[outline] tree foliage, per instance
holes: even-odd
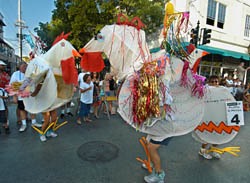
[[[138,16],[141,20],[147,27],[143,29],[148,33],[152,33],[156,31],[160,26],[163,22],[165,1],[163,0],[55,0],[55,8],[52,13],[52,20],[48,23],[39,23],[39,27],[35,28],[36,33],[47,45],[49,49],[56,37],[56,36],[63,32],[67,33],[72,32],[69,37],[69,41],[78,49],[82,47],[104,26],[108,24],[114,24],[117,20],[117,16],[120,12],[125,14],[131,21],[133,17]]]

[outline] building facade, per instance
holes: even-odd
[[[211,34],[210,43],[205,45],[198,46],[198,48],[202,49],[212,54],[204,57],[201,62],[199,70],[199,73],[206,76],[213,75],[217,75],[224,76],[229,74],[234,76],[237,66],[241,63],[239,62],[244,62],[246,66],[249,66],[250,58],[249,59],[250,47],[250,0],[172,0],[171,2],[173,3],[176,10],[181,12],[188,11],[190,12],[190,23],[193,28],[197,27],[197,22],[200,21],[200,28],[206,28],[212,30]]]
[[[16,70],[17,62],[18,59],[15,54],[15,51],[9,43],[6,43],[8,42],[4,40],[4,26],[6,26],[3,20],[3,16],[0,12],[0,60],[5,62],[7,65],[6,71],[10,74],[14,72]]]

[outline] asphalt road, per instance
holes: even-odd
[[[9,107],[10,113],[10,121],[11,133],[8,137],[5,133],[0,134],[0,183],[144,183],[143,178],[147,173],[136,159],[138,157],[145,158],[145,154],[138,140],[143,134],[137,132],[123,121],[119,115],[113,115],[109,121],[105,116],[101,116],[101,119],[95,120],[91,123],[84,123],[80,126],[76,124],[76,118],[64,118],[70,122],[58,130],[58,137],[48,139],[45,143],[41,143],[37,132],[30,127],[30,122],[28,129],[23,133],[18,133],[18,125],[16,125],[15,110],[15,105]],[[250,183],[250,126],[249,122],[250,116],[249,112],[245,114],[245,126],[243,126],[235,139],[224,146],[241,146],[240,157],[235,157],[229,154],[224,154],[221,160],[206,160],[198,155],[200,144],[193,139],[190,134],[183,136],[173,138],[168,147],[164,147],[160,149],[160,154],[162,158],[162,165],[166,173],[165,182],[170,183]],[[41,116],[37,116],[39,121]]]

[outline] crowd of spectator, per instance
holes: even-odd
[[[95,120],[99,118],[99,110],[102,101],[102,97],[116,96],[116,92],[117,86],[116,82],[111,73],[106,73],[104,80],[100,81],[100,73],[96,72],[90,73],[83,70],[78,77],[78,85],[77,87],[80,92],[80,98],[79,103],[80,109],[77,109],[77,124],[81,125],[82,119],[86,122],[92,122],[93,119],[90,118],[90,112],[93,111]],[[25,110],[25,106],[23,102],[23,98],[19,96],[12,96],[10,102],[8,94],[5,89],[7,85],[9,85],[14,82],[22,82],[24,79],[24,75],[26,70],[27,64],[24,62],[20,64],[17,71],[12,74],[11,77],[5,72],[6,64],[2,61],[0,61],[0,123],[2,123],[6,134],[10,134],[9,122],[8,117],[9,112],[8,109],[8,104],[11,102],[17,105],[16,114],[17,124],[20,125],[19,132],[24,132],[27,127],[27,120],[32,121],[31,125],[39,128],[43,127],[46,120],[44,120],[44,115],[42,122],[38,123],[36,120],[36,114],[30,114]],[[72,106],[72,102],[70,102],[59,108],[61,112],[60,117],[63,118],[66,116],[75,117],[71,112],[70,107]],[[113,110],[112,101],[110,101],[107,110],[104,104],[104,112],[105,114],[108,110],[111,114],[115,114],[115,110]],[[46,141],[46,137],[47,136],[43,135],[39,137],[41,141]],[[50,137],[56,137],[57,135],[55,132],[53,135],[49,134]],[[29,115],[31,119],[28,118]],[[0,131],[1,134],[1,128]]]

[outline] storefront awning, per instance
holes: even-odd
[[[198,48],[208,52],[212,54],[218,54],[224,56],[230,56],[235,58],[247,60],[249,61],[250,59],[249,55],[244,53],[236,52],[222,49],[218,48],[211,47],[202,45],[201,45],[199,46],[198,47]]]
[[[199,45],[198,48],[208,52],[211,54],[218,54],[224,56],[230,56],[235,58],[242,59],[250,61],[250,56],[248,54],[244,53],[236,52],[223,49],[211,47],[209,46]],[[150,49],[150,53],[154,53],[159,51],[161,49],[159,48],[152,48],[154,49]],[[188,46],[190,44],[187,42],[181,44],[184,46]]]

